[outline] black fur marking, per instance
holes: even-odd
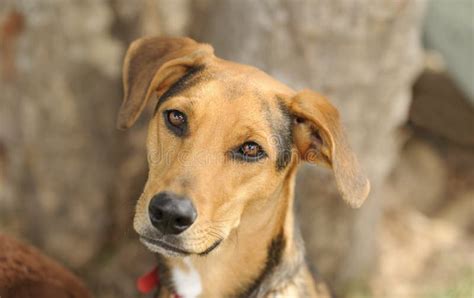
[[[283,251],[286,245],[286,239],[283,234],[283,231],[279,235],[274,238],[269,246],[268,251],[267,258],[265,266],[260,274],[249,287],[237,296],[243,298],[253,297],[257,296],[259,288],[266,278],[273,273],[273,272],[282,261]]]
[[[171,97],[176,95],[193,86],[199,82],[199,80],[194,78],[205,69],[204,65],[198,65],[192,67],[177,81],[159,98],[155,111],[156,112],[161,104],[162,104]]]
[[[293,139],[291,127],[292,119],[290,112],[288,108],[281,99],[278,99],[278,103],[279,109],[282,115],[282,121],[274,128],[276,137],[278,135],[277,146],[278,153],[276,161],[276,166],[278,171],[285,169],[290,162],[292,157],[292,151]]]
[[[158,254],[156,254],[157,260],[157,266],[158,270],[159,282],[157,290],[156,297],[159,297],[159,295],[162,289],[165,288],[172,291],[173,292],[175,292],[175,287],[171,276],[171,272],[166,262],[164,257]]]

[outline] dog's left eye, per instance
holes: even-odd
[[[250,141],[243,144],[237,148],[232,151],[232,154],[233,158],[249,162],[254,162],[260,160],[265,157],[266,157],[266,153],[265,152],[260,145],[255,142],[251,141]]]

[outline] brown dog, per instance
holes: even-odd
[[[132,126],[152,96],[159,97],[155,113],[149,125],[147,144],[149,175],[143,193],[137,202],[134,226],[144,244],[160,256],[159,270],[162,281],[158,297],[269,297],[327,297],[327,293],[316,286],[304,261],[304,251],[293,215],[294,179],[298,163],[303,160],[332,168],[341,195],[352,206],[360,206],[369,193],[369,184],[349,146],[340,123],[337,110],[321,95],[308,90],[298,93],[258,69],[217,58],[211,46],[198,43],[188,38],[145,38],[135,41],[129,48],[124,62],[123,77],[125,96],[119,113],[118,126],[123,129]]]

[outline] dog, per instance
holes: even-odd
[[[301,160],[331,168],[341,197],[353,207],[359,207],[368,195],[370,185],[348,143],[336,109],[325,97],[311,90],[295,91],[257,68],[232,62],[216,57],[210,45],[197,42],[189,38],[149,37],[135,40],[127,50],[123,67],[124,99],[119,111],[117,126],[122,129],[130,128],[145,108],[150,98],[157,97],[156,109],[149,123],[146,143],[149,172],[143,192],[136,204],[134,227],[144,245],[158,256],[158,273],[161,281],[156,297],[329,297],[328,293],[322,281],[315,282],[304,258],[304,249],[293,212],[295,172]]]

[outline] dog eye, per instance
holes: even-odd
[[[233,150],[232,153],[233,158],[249,162],[254,162],[260,160],[265,157],[266,157],[266,153],[265,152],[260,145],[252,141],[250,141],[243,144],[239,147]]]
[[[253,142],[248,142],[244,144],[243,144],[240,149],[243,155],[251,157],[254,157],[258,155],[261,151],[261,147],[257,144]]]
[[[184,124],[186,120],[186,118],[184,114],[176,110],[172,110],[168,111],[168,120],[172,126],[180,126]]]
[[[168,128],[174,133],[179,136],[181,136],[185,134],[187,127],[187,118],[185,114],[177,110],[165,110],[164,113],[165,122]]]

